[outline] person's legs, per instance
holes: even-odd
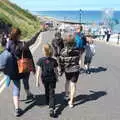
[[[77,73],[71,73],[72,75],[70,83],[70,99],[69,103],[68,103],[70,107],[73,107],[73,104],[76,90],[76,83],[78,79],[79,75],[79,72],[75,72]]]
[[[50,83],[49,86],[49,101],[50,115],[52,117],[54,117],[55,103],[55,91],[56,83]]]
[[[83,58],[83,51],[80,51],[80,57],[79,64],[81,69],[82,67],[82,66],[83,60],[82,62]]]
[[[30,93],[29,80],[30,73],[25,73],[23,77],[23,83],[26,95],[27,95],[27,99],[28,99],[31,98],[29,99],[33,98],[33,96],[31,92]]]
[[[45,97],[46,105],[49,105],[49,83],[44,83],[45,93]]]
[[[72,107],[73,107],[73,102],[75,94],[76,88],[76,83],[71,81],[70,82],[70,97],[69,106]]]
[[[13,101],[15,109],[15,115],[18,116],[21,114],[20,111],[19,104],[20,90],[20,80],[13,80],[14,85],[13,88]]]
[[[110,36],[111,35],[107,35],[107,39],[106,42],[109,42]]]
[[[80,68],[84,68],[84,66],[85,54],[84,50],[82,50],[80,54],[80,58],[79,62]]]
[[[70,81],[66,80],[65,87],[65,96],[68,97],[69,97],[69,91],[70,87],[69,89],[70,85]]]
[[[90,74],[90,66],[92,58],[93,57],[85,57],[85,61],[84,61],[86,73]]]
[[[14,85],[13,88],[13,100],[15,108],[16,109],[20,108],[19,107],[19,103],[20,89],[20,80],[13,80]]]
[[[66,78],[65,89],[65,99],[67,100],[69,96],[70,90],[70,79],[71,75],[69,73],[65,73]]]
[[[85,64],[85,71],[89,70],[88,69],[88,59],[85,55],[84,66]]]
[[[90,74],[91,73],[90,69],[90,65],[92,60],[92,55],[88,60],[88,66],[87,64],[88,68],[87,73]]]
[[[56,83],[50,83],[49,86],[49,107],[53,109],[55,109],[55,89]]]

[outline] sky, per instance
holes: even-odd
[[[10,1],[15,3],[22,7],[22,8],[27,9],[31,11],[40,11],[55,10],[77,10],[81,9],[88,10],[101,10],[105,8],[113,8],[115,10],[120,10],[120,0],[10,0]]]

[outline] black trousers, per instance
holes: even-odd
[[[110,42],[109,41],[111,35],[109,33],[107,36],[106,42]]]
[[[49,104],[49,108],[55,109],[55,94],[56,82],[46,82],[44,83],[45,91],[46,104]]]

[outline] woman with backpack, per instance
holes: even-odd
[[[44,57],[40,58],[37,63],[38,67],[36,74],[37,81],[36,79],[37,87],[39,84],[39,78],[40,76],[45,89],[45,92],[46,104],[49,105],[50,111],[50,116],[53,117],[54,117],[55,113],[55,91],[57,79],[57,75],[56,74],[58,65],[57,61],[53,58],[52,57],[53,53],[52,48],[49,44],[45,44],[44,46],[43,44],[43,49]]]
[[[35,67],[32,55],[30,50],[29,47],[32,43],[34,43],[37,38],[39,34],[39,32],[30,40],[27,42],[22,42],[20,41],[21,33],[20,29],[18,28],[14,28],[11,30],[10,37],[7,47],[8,51],[18,60],[22,58],[23,56],[23,58],[27,58],[32,60],[33,67],[34,67],[32,71],[33,71],[34,74],[35,72]],[[26,71],[28,72],[20,73],[21,74],[24,86],[24,87],[26,94],[27,98],[26,96],[27,101],[29,99],[33,99],[33,97],[34,97],[30,91],[29,85],[29,81],[30,71]]]
[[[79,70],[80,68],[79,63],[80,57],[80,53],[79,49],[75,47],[75,42],[73,36],[69,34],[65,43],[65,47],[61,50],[60,59],[60,64],[63,72],[64,70],[66,79],[65,90],[65,98],[69,98],[67,99],[71,98],[70,99],[68,103],[70,108],[72,108],[74,105],[73,106],[74,102],[74,98],[76,89],[76,85],[79,75]]]
[[[22,111],[19,106],[19,102],[20,90],[20,81],[21,77],[20,74],[18,74],[17,62],[15,57],[6,49],[7,40],[6,39],[2,39],[1,44],[4,49],[4,50],[0,55],[0,71],[1,71],[5,74],[6,78],[7,88],[9,85],[11,80],[12,80],[14,85],[13,86],[13,101],[15,109],[15,116],[17,117],[21,115]]]

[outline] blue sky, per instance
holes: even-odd
[[[40,11],[44,10],[42,11],[49,10],[79,10],[80,8],[86,10],[100,10],[106,8],[112,8],[116,10],[120,10],[120,0],[9,0],[19,5],[23,8],[33,11]]]

